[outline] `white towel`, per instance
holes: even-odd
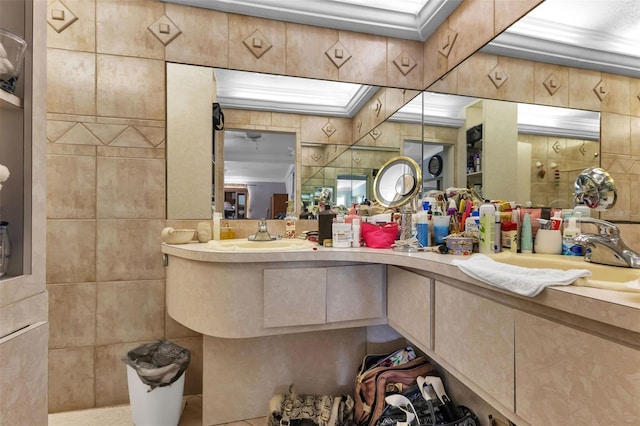
[[[535,297],[547,286],[560,285],[571,285],[577,278],[591,276],[591,271],[584,269],[576,269],[564,270],[545,268],[531,268],[516,266],[498,262],[485,255],[476,254],[467,260],[453,260],[453,264],[457,265],[463,272],[472,277],[486,283],[524,296]]]

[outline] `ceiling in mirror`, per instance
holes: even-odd
[[[223,107],[230,108],[281,112],[346,117],[351,117],[378,91],[379,87],[323,80],[311,80],[304,78],[281,76],[250,72],[221,69],[215,69],[217,100]]]
[[[287,178],[293,171],[295,167],[295,134],[248,131],[225,131],[224,148],[224,171],[225,183],[231,184],[257,182],[285,182]]]

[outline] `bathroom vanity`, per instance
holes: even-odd
[[[290,377],[302,375],[315,385],[314,392],[351,392],[356,368],[368,332],[385,323],[389,325],[501,413],[517,424],[640,424],[640,383],[637,379],[640,363],[640,294],[577,286],[549,287],[536,298],[521,297],[470,278],[450,263],[456,256],[427,253],[403,253],[390,250],[319,248],[294,251],[246,252],[211,252],[198,242],[184,245],[162,245],[162,251],[167,256],[166,283],[166,302],[169,315],[187,327],[203,333],[203,424],[213,424],[263,416],[273,390],[282,391]],[[314,357],[313,348],[334,347],[333,354]],[[345,359],[353,359],[356,365],[343,365]]]

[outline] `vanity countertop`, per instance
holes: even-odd
[[[432,252],[401,252],[388,249],[354,248],[327,248],[320,246],[309,249],[290,251],[276,251],[262,252],[258,251],[228,252],[211,251],[205,248],[205,243],[191,243],[180,245],[161,244],[163,254],[199,262],[230,263],[246,263],[311,262],[315,261],[332,262],[375,263],[409,268],[415,272],[463,287],[467,290],[500,302],[525,309],[533,303],[537,310],[551,309],[575,315],[640,334],[640,292],[625,292],[570,285],[548,287],[536,297],[531,298],[518,295],[481,282],[468,276],[451,262],[455,259],[468,259],[467,256],[444,255]]]

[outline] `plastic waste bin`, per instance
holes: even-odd
[[[140,346],[128,352],[123,360],[127,365],[127,373],[130,404],[133,421],[136,426],[174,426],[178,425],[181,413],[185,374],[184,373],[190,362],[190,351],[171,342],[161,340]]]

